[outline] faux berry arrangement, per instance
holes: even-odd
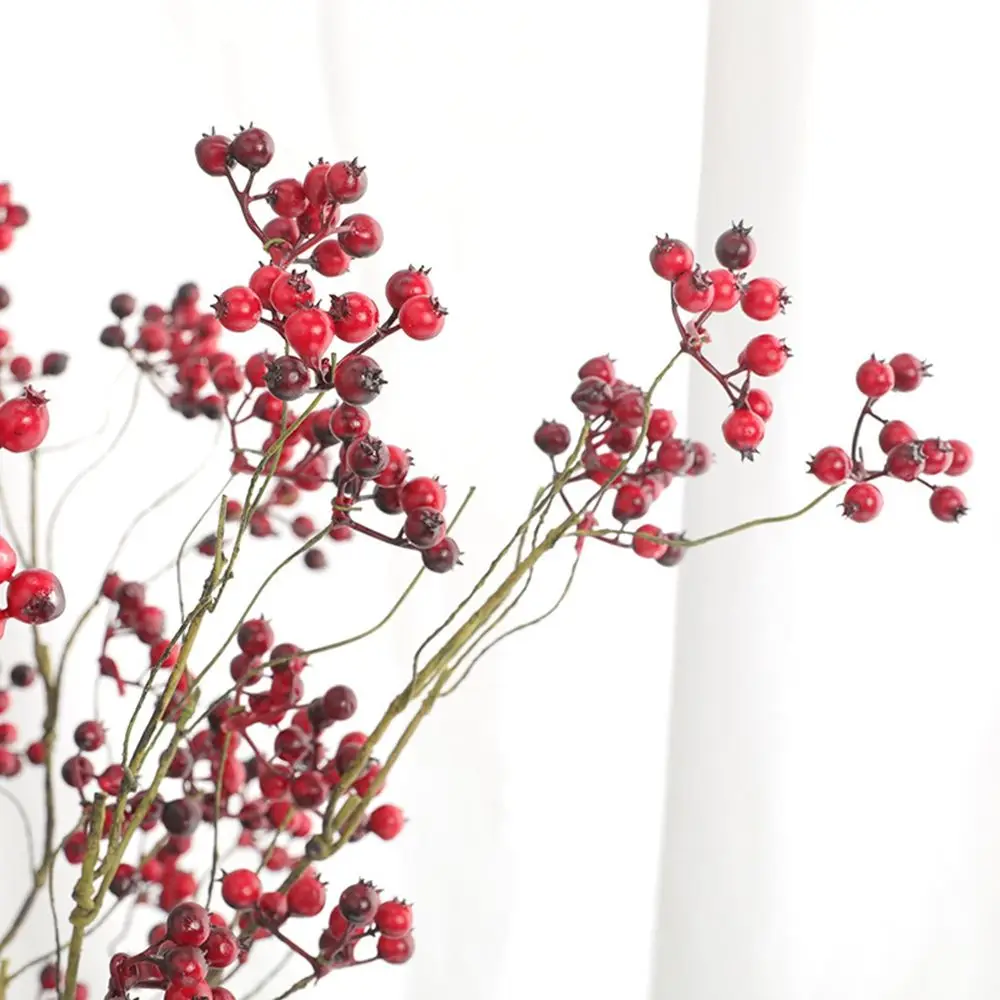
[[[821,490],[800,509],[692,538],[651,521],[650,509],[676,477],[700,477],[712,469],[712,445],[683,438],[671,411],[654,405],[654,393],[671,368],[686,356],[720,386],[720,427],[710,431],[745,460],[756,457],[775,407],[760,381],[780,374],[792,353],[772,329],[791,300],[779,280],[749,274],[757,252],[750,228],[739,222],[721,235],[713,249],[718,267],[700,267],[690,246],[669,237],[658,238],[649,256],[675,327],[675,353],[643,387],[623,379],[609,356],[591,358],[566,377],[572,423],[544,421],[533,436],[549,471],[503,548],[442,625],[414,651],[410,680],[365,730],[349,730],[359,708],[355,692],[342,683],[307,692],[307,666],[328,651],[362,640],[387,623],[424,575],[457,571],[462,551],[452,533],[468,499],[455,506],[437,477],[413,474],[410,451],[380,438],[370,413],[387,383],[381,344],[398,333],[418,343],[440,336],[448,317],[425,266],[395,270],[378,296],[345,289],[352,261],[380,251],[380,222],[352,208],[368,191],[368,171],[356,159],[310,165],[303,176],[257,185],[275,150],[270,134],[251,125],[233,136],[205,135],[194,146],[197,165],[230,189],[262,259],[208,305],[194,284],[181,285],[167,306],[138,306],[131,294],[115,294],[100,342],[129,359],[139,386],[159,394],[176,416],[220,426],[229,442],[229,478],[213,504],[213,530],[180,547],[208,567],[201,593],[192,607],[162,608],[148,597],[147,583],[109,571],[90,593],[68,595],[79,615],[57,651],[45,630],[68,604],[58,579],[45,569],[45,547],[34,517],[24,540],[5,523],[0,539],[1,624],[32,630],[34,662],[14,665],[0,694],[0,716],[19,698],[39,713],[33,732],[0,721],[0,789],[17,800],[17,787],[40,770],[47,807],[31,888],[0,935],[0,1000],[18,989],[83,1000],[95,990],[110,1000],[144,994],[175,1000],[228,1000],[258,992],[292,962],[300,969],[282,998],[340,969],[375,962],[405,964],[414,953],[414,907],[330,860],[364,836],[392,840],[405,828],[402,808],[375,801],[420,724],[496,643],[551,614],[567,595],[587,543],[630,549],[641,559],[672,568],[690,549],[747,529],[798,518],[840,491],[844,517],[861,524],[879,516],[888,479],[915,484],[938,521],[956,521],[967,512],[963,493],[932,478],[962,476],[972,465],[972,450],[962,440],[920,437],[907,423],[874,412],[890,394],[914,392],[930,374],[929,365],[908,353],[862,361],[858,370],[859,416],[841,444],[821,447],[807,464]],[[327,547],[351,541],[400,548],[399,559],[415,561],[413,577],[379,625],[315,649],[280,640],[258,604],[279,573],[293,563],[329,573]],[[69,365],[65,353],[13,354],[13,336],[1,328],[0,448],[31,466],[33,490],[49,424],[47,400]],[[216,612],[244,546],[272,535],[284,536],[287,555],[262,581],[218,649],[198,640],[205,620]],[[162,915],[146,941],[127,940],[109,959],[107,981],[84,986],[78,972],[89,933],[121,906],[145,906]],[[32,908],[45,904],[57,865],[75,869],[72,915],[45,955],[22,957],[19,935]],[[78,684],[89,662],[93,680],[130,705],[130,723],[113,747],[100,719],[76,717],[65,696],[67,665]],[[555,605],[527,622],[508,625],[541,559],[568,548],[569,578]],[[709,359],[712,317],[736,309],[760,326],[733,360]],[[0,251],[10,248],[29,216],[5,184],[0,187]],[[239,336],[261,325],[274,332],[271,350],[243,356]],[[282,945],[287,959],[248,978],[243,968],[259,966],[260,941]],[[82,627],[95,613],[108,616],[99,648],[81,648]],[[55,816],[54,788],[59,781],[76,791],[79,804],[71,816]],[[72,726],[77,753],[61,760],[55,751],[57,726]],[[877,424],[878,462],[865,461],[861,434]],[[118,666],[130,648],[145,650],[141,673]],[[320,292],[321,279],[341,279],[335,292]],[[276,625],[294,637],[294,619]]]

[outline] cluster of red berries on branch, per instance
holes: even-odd
[[[856,386],[865,398],[852,438],[849,451],[837,446],[823,447],[809,462],[808,469],[821,482],[832,487],[851,481],[842,504],[844,516],[858,523],[866,523],[878,516],[883,506],[883,494],[874,481],[885,478],[905,482],[915,482],[931,490],[928,504],[934,517],[943,522],[956,522],[967,513],[966,495],[956,486],[936,484],[926,478],[941,475],[952,477],[964,475],[973,465],[972,448],[962,440],[937,437],[921,438],[905,421],[885,418],[873,412],[876,403],[891,392],[908,393],[917,389],[930,374],[930,365],[910,353],[899,353],[887,362],[873,356],[861,364],[856,375]],[[867,422],[879,424],[878,446],[885,457],[883,463],[872,468],[866,466],[860,437]]]
[[[22,384],[37,376],[55,376],[63,373],[67,366],[67,356],[60,352],[49,352],[43,359],[38,373],[27,355],[12,355],[12,336],[7,329],[0,327],[0,386],[10,378],[17,386],[17,394],[7,398],[0,387],[0,450],[20,454],[33,451],[46,439],[50,422],[46,396],[32,386]],[[4,634],[7,620],[12,618],[30,625],[44,624],[58,617],[64,611],[65,601],[60,581],[46,569],[27,568],[17,572],[18,554],[0,530],[0,585],[7,584],[6,605],[0,609],[0,637]],[[24,207],[11,202],[11,185],[0,182],[0,252],[11,246],[14,230],[27,223],[28,213]],[[0,756],[0,776],[16,773],[17,764]],[[10,305],[10,296],[5,288],[0,287],[0,311]]]
[[[118,321],[101,332],[104,345],[125,349],[141,371],[151,377],[174,409],[191,418],[202,416],[227,422],[233,456],[231,472],[251,476],[265,470],[270,490],[242,524],[244,513],[235,500],[227,514],[253,537],[272,537],[284,526],[298,539],[346,541],[356,533],[402,548],[418,550],[426,569],[444,573],[459,563],[460,549],[446,533],[445,488],[431,477],[411,475],[414,462],[408,450],[374,435],[368,410],[386,383],[382,367],[369,351],[397,331],[418,342],[438,336],[447,314],[435,296],[428,269],[411,266],[391,274],[383,292],[390,311],[383,321],[376,299],[355,290],[332,294],[324,309],[309,271],[330,278],[347,274],[352,259],[372,256],[382,245],[382,228],[372,216],[358,213],[341,218],[342,207],[360,200],[368,186],[368,173],[356,160],[313,164],[301,181],[291,178],[275,181],[262,194],[251,194],[258,171],[269,164],[274,149],[271,137],[261,129],[249,127],[232,139],[212,133],[196,144],[197,162],[207,174],[227,177],[249,227],[271,259],[251,272],[247,283],[222,291],[211,310],[200,309],[198,288],[191,283],[180,287],[169,309],[148,305],[132,338],[121,323],[137,309],[131,295],[116,295],[110,306]],[[276,351],[259,351],[242,360],[219,347],[222,329],[243,334],[261,324],[277,333]],[[321,519],[298,509],[303,496],[331,486],[334,494],[328,514]],[[399,531],[385,532],[357,515],[365,509],[404,518]],[[302,555],[307,566],[317,570],[327,565],[326,555],[312,543]],[[261,226],[251,210],[263,202],[275,215]],[[205,556],[214,556],[216,536],[207,536],[196,546]],[[334,393],[337,405],[318,407],[316,394]],[[311,395],[315,401],[300,414],[292,406]],[[339,342],[350,346],[339,360],[330,350]],[[245,168],[246,182],[237,185],[235,168]]]

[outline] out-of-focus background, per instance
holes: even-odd
[[[153,0],[140,4],[4,3],[1,16],[0,172],[33,214],[0,268],[15,301],[2,320],[22,343],[70,351],[76,375],[53,389],[53,443],[103,433],[44,462],[48,502],[113,435],[131,390],[114,357],[95,344],[113,292],[164,302],[181,281],[197,280],[207,294],[246,280],[258,257],[224,183],[198,172],[191,148],[210,126],[228,133],[251,120],[272,132],[278,149],[268,177],[301,175],[309,160],[359,156],[371,175],[364,207],[385,225],[385,248],[336,287],[375,291],[397,266],[430,264],[450,314],[444,335],[428,344],[391,341],[380,355],[391,383],[374,410],[382,435],[412,448],[424,472],[440,473],[455,496],[479,486],[459,533],[469,570],[426,582],[395,624],[368,643],[316,661],[309,684],[352,683],[361,695],[360,724],[371,723],[408,675],[413,649],[463,594],[517,522],[547,469],[530,440],[541,417],[573,417],[568,397],[581,361],[611,351],[626,379],[648,380],[672,352],[667,290],[645,261],[654,231],[691,240],[703,257],[733,218],[754,223],[760,273],[784,279],[795,303],[772,328],[791,343],[795,358],[770,386],[777,408],[759,460],[743,466],[721,442],[722,396],[699,372],[672,374],[661,393],[687,435],[710,442],[719,459],[710,476],[670,489],[654,510],[658,523],[697,535],[800,506],[817,492],[803,465],[812,450],[845,441],[861,401],[852,379],[863,358],[909,350],[935,363],[927,387],[882,406],[927,436],[962,437],[976,447],[976,468],[964,479],[972,514],[959,527],[932,520],[922,487],[889,484],[883,516],[868,526],[842,523],[832,503],[794,524],[746,534],[690,554],[677,572],[603,549],[588,555],[566,608],[539,629],[500,648],[432,718],[386,792],[412,819],[394,844],[363,842],[328,874],[333,892],[362,874],[416,902],[418,954],[406,968],[370,967],[329,977],[320,992],[465,1000],[540,996],[772,1000],[987,1000],[1000,986],[1000,661],[995,644],[998,462],[994,387],[999,365],[994,272],[1000,209],[993,148],[1000,11],[973,0],[941,6],[888,0],[625,0],[615,5],[542,2]],[[154,396],[103,471],[78,486],[55,538],[55,566],[70,593],[91,593],[127,518],[210,454],[210,433],[167,414]],[[289,573],[263,603],[281,638],[313,646],[378,620],[413,572],[404,555],[359,539],[335,551],[327,574]],[[222,480],[207,471],[133,536],[118,570],[140,576],[164,563]],[[29,861],[15,818],[3,802],[3,914],[19,900]],[[284,549],[260,544],[233,591],[232,612]],[[757,327],[738,315],[716,325],[715,350],[732,358]],[[115,928],[88,949],[82,975],[100,996]],[[72,691],[89,700],[99,628],[84,636]],[[22,957],[48,948],[51,923],[40,906]],[[556,557],[534,600],[540,610],[561,586],[567,566]],[[4,666],[28,651],[23,631],[9,628]],[[14,787],[37,816],[37,777],[26,773]],[[107,694],[101,708],[112,733],[124,723]],[[24,483],[8,458],[3,483],[14,496]],[[140,910],[130,919],[134,941],[156,917]],[[245,336],[247,352],[267,345],[264,329]],[[303,974],[292,966],[264,1000]],[[169,575],[158,594],[176,600]]]

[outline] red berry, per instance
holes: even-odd
[[[35,391],[29,385],[20,396],[9,399],[0,404],[0,447],[13,452],[25,452],[36,448],[46,437],[49,427],[49,415],[44,394]]]
[[[752,388],[747,392],[746,401],[747,406],[763,420],[767,422],[773,414],[774,406],[770,395],[763,390],[758,388]]]
[[[432,507],[417,507],[407,513],[403,530],[405,537],[417,549],[428,549],[434,547],[444,539],[447,525],[441,512]]]
[[[367,825],[368,830],[383,840],[392,840],[402,831],[405,821],[403,811],[398,806],[385,804],[376,808],[369,817]]]
[[[595,377],[611,385],[616,381],[615,365],[609,355],[591,358],[581,366],[578,372],[578,378],[584,380]]]
[[[234,332],[245,332],[253,328],[259,321],[262,309],[261,300],[250,288],[243,286],[235,286],[223,292],[219,297],[215,305],[216,316],[225,328]]]
[[[897,444],[889,453],[885,465],[885,472],[894,478],[909,482],[916,480],[925,470],[925,460],[921,445],[917,442]]]
[[[304,179],[303,184],[306,196],[311,204],[315,206],[321,206],[329,203],[330,197],[327,187],[327,178],[331,165],[320,160],[317,164],[309,170]]]
[[[678,240],[674,240],[666,236],[657,239],[656,243],[649,255],[650,262],[655,273],[669,281],[674,281],[682,275],[690,271],[694,265],[694,255],[690,247]]]
[[[893,389],[895,377],[893,370],[887,363],[878,360],[873,356],[859,367],[856,376],[856,383],[859,390],[869,398],[879,398]]]
[[[933,514],[938,520],[946,522],[956,522],[967,513],[966,499],[961,490],[953,486],[942,486],[934,489],[931,494],[930,501],[930,508]]]
[[[402,485],[400,496],[403,511],[409,513],[416,509],[428,507],[442,512],[446,505],[446,490],[437,480],[429,477],[417,477]]]
[[[748,370],[761,377],[773,376],[782,370],[791,353],[784,341],[770,334],[762,334],[753,338],[745,347],[742,358]]]
[[[74,731],[74,741],[80,750],[87,752],[95,751],[105,744],[105,732],[103,726],[95,721],[86,721],[79,724]]]
[[[724,421],[722,427],[724,438],[731,448],[740,452],[742,456],[747,457],[752,456],[765,436],[765,422],[754,412],[747,408],[741,408],[733,411]]]
[[[714,291],[714,295],[711,306],[712,311],[716,313],[728,312],[738,304],[742,295],[742,287],[738,279],[730,271],[723,269],[716,269],[708,272]]]
[[[325,908],[326,900],[326,891],[324,886],[317,878],[304,875],[295,882],[289,889],[287,893],[288,910],[291,915],[310,917],[318,915]]]
[[[404,936],[411,931],[413,924],[412,908],[406,903],[399,900],[393,900],[381,904],[375,918],[375,925],[380,934],[388,938],[396,938]]]
[[[10,360],[9,365],[10,371],[15,380],[22,383],[26,382],[32,377],[33,367],[31,360],[25,356],[16,356]]]
[[[227,136],[213,134],[203,136],[195,145],[195,154],[198,165],[205,173],[211,176],[223,176],[226,172],[230,142]]]
[[[357,709],[357,696],[351,688],[345,685],[336,685],[326,691],[321,701],[324,717],[330,721],[346,721],[354,715]]]
[[[371,422],[369,415],[362,407],[347,403],[341,403],[333,409],[330,419],[330,431],[337,438],[343,441],[348,441],[365,434],[370,430]]]
[[[380,935],[377,940],[377,954],[379,958],[390,964],[402,964],[406,962],[412,957],[415,947],[412,935],[407,934],[402,937],[397,938]]]
[[[331,239],[319,243],[313,251],[311,262],[314,268],[321,274],[328,277],[335,277],[346,273],[349,269],[351,259],[337,240]]]
[[[358,292],[349,292],[342,296],[332,298],[330,313],[333,319],[335,335],[348,343],[360,343],[374,334],[378,326],[379,318],[378,308],[370,298]]]
[[[365,926],[369,924],[375,919],[381,903],[378,892],[370,883],[358,882],[344,890],[339,899],[338,908],[348,922],[357,926]]]
[[[288,354],[277,358],[269,364],[265,378],[265,383],[269,392],[279,400],[289,402],[299,398],[306,392],[312,381],[310,370],[304,361],[297,357]],[[275,418],[275,422],[280,421],[280,411]],[[283,458],[287,453],[283,451]]]
[[[248,869],[238,869],[224,875],[221,884],[222,897],[228,905],[236,909],[247,909],[253,907],[261,895],[262,889],[259,877],[252,871]]]
[[[290,272],[281,274],[270,287],[269,294],[273,308],[279,313],[286,316],[298,309],[307,307],[312,305],[315,299],[315,288],[304,272]]]
[[[380,365],[372,358],[366,355],[354,355],[346,358],[337,365],[334,375],[334,387],[338,395],[344,402],[356,405],[365,405],[377,397],[385,383]]]
[[[318,308],[309,308],[296,311],[285,320],[284,332],[289,345],[308,365],[317,366],[321,357],[325,356],[334,338],[334,328],[329,314]]]
[[[303,186],[297,179],[287,178],[273,182],[269,187],[266,196],[266,200],[277,215],[284,218],[293,219],[303,214],[308,207],[308,200]]]
[[[650,504],[650,496],[640,486],[627,482],[616,491],[612,509],[612,513],[615,519],[623,523],[643,517],[648,511]]]
[[[879,446],[886,455],[898,445],[915,441],[917,437],[916,432],[905,422],[897,420],[891,420],[884,424],[879,433]]]
[[[756,246],[754,241],[751,237],[752,227],[747,227],[741,221],[739,224],[733,223],[732,227],[718,237],[715,246],[716,258],[723,267],[733,271],[739,271],[744,270],[752,264],[756,254]]]
[[[366,191],[368,182],[367,174],[364,167],[358,165],[358,160],[342,161],[331,164],[326,176],[326,184],[328,193],[334,201],[342,203],[352,203],[360,199]]]
[[[669,438],[661,443],[656,458],[656,465],[664,471],[676,475],[684,475],[691,469],[695,459],[694,449],[689,441],[673,438]]]
[[[27,624],[38,625],[50,622],[61,615],[65,607],[65,597],[59,580],[49,571],[37,569],[26,569],[12,577],[8,585],[6,614]]]
[[[950,476],[956,476],[964,474],[971,468],[973,460],[973,451],[969,445],[957,439],[952,439],[947,442],[952,451],[952,461],[945,473]]]
[[[650,411],[646,437],[650,443],[659,443],[671,438],[676,430],[677,422],[672,412],[661,408],[657,408]]]
[[[421,555],[424,567],[432,572],[442,573],[451,571],[455,566],[460,564],[461,553],[458,545],[451,537],[446,537],[437,544],[421,551]]]
[[[365,435],[354,440],[348,445],[345,454],[345,462],[351,472],[363,479],[373,479],[386,470],[389,465],[391,458],[388,446],[381,440],[370,435]]]
[[[757,278],[752,280],[745,286],[741,303],[743,311],[750,318],[761,321],[767,321],[773,319],[779,312],[783,312],[787,304],[791,301],[784,289],[776,280],[768,278]]]
[[[925,461],[924,475],[937,475],[947,472],[952,463],[954,454],[947,442],[939,439],[920,441],[920,447],[923,453]]]
[[[543,453],[552,456],[556,456],[563,453],[569,448],[571,441],[571,434],[569,428],[564,424],[552,421],[544,421],[536,431],[534,437],[535,444]]]
[[[407,269],[395,272],[389,279],[386,285],[385,294],[391,308],[398,311],[408,299],[419,296],[429,297],[433,295],[433,288],[429,278],[428,269],[411,267]]]
[[[166,922],[168,938],[178,945],[201,946],[207,939],[212,928],[208,912],[200,905],[192,901],[179,903],[170,912]]]
[[[252,171],[256,171],[265,167],[270,163],[274,153],[274,143],[270,135],[262,129],[252,127],[239,133],[231,142],[229,148],[229,155],[239,164]]]
[[[833,446],[828,446],[819,450],[809,463],[809,472],[816,476],[819,481],[829,486],[839,485],[847,479],[852,469],[852,462],[850,457],[844,449]]]
[[[422,341],[431,339],[439,334],[443,328],[447,311],[440,304],[436,298],[425,296],[415,296],[407,299],[399,309],[399,323],[405,334],[415,340]]]
[[[272,308],[272,303],[269,292],[277,279],[286,273],[276,265],[262,265],[254,271],[249,280],[248,286],[257,296],[263,307]]]
[[[846,491],[842,505],[844,516],[858,523],[866,523],[877,517],[883,507],[883,497],[878,488],[872,483],[863,482],[854,484]]]
[[[11,577],[16,569],[17,561],[17,557],[16,553],[10,544],[0,535],[0,584],[7,582]]]
[[[658,559],[664,555],[668,547],[666,537],[660,528],[651,524],[646,524],[638,528],[632,539],[632,547],[634,552],[642,558],[653,559]]]
[[[608,413],[613,401],[613,391],[608,382],[597,376],[584,377],[572,394],[571,399],[575,406],[586,416],[593,417],[602,416]]]
[[[892,358],[889,363],[894,373],[894,390],[900,392],[909,392],[915,390],[921,383],[924,377],[929,377],[929,371],[930,365],[921,361],[913,355],[908,353],[901,353]]]
[[[346,230],[339,233],[338,238],[340,244],[346,253],[355,258],[365,258],[373,255],[381,248],[383,241],[383,233],[381,225],[372,217],[366,214],[357,214],[345,218],[341,224]]]
[[[238,960],[240,952],[240,946],[234,934],[226,927],[214,926],[202,948],[203,953],[208,965],[213,968],[226,968]],[[215,990],[212,997],[215,998]]]
[[[709,309],[714,301],[715,290],[710,275],[696,268],[682,275],[675,281],[673,291],[674,299],[679,307],[688,312],[699,313]]]

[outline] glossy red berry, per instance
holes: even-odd
[[[956,522],[968,512],[965,495],[955,486],[942,486],[934,489],[931,494],[930,501],[930,508],[934,516],[939,520],[945,522]]]
[[[284,922],[288,915],[288,904],[286,896],[280,892],[264,892],[257,901],[256,912],[258,919],[266,926],[277,926]]]
[[[695,460],[695,452],[690,442],[674,438],[669,438],[662,442],[656,456],[656,463],[659,468],[673,475],[684,475],[690,471]]]
[[[752,456],[764,438],[765,430],[764,421],[754,412],[747,408],[741,408],[733,411],[724,421],[722,427],[724,439],[729,446],[745,457]]]
[[[377,940],[376,950],[379,958],[389,964],[402,964],[408,961],[413,955],[415,948],[414,941],[410,933],[398,938],[380,935]]]
[[[632,549],[638,556],[648,559],[658,559],[663,556],[669,546],[665,535],[658,526],[650,524],[645,524],[638,528],[632,538]]]
[[[370,883],[358,882],[344,890],[339,899],[338,908],[348,922],[357,926],[365,926],[371,923],[375,919],[381,903],[380,897],[376,889]]]
[[[327,277],[336,277],[348,272],[351,258],[337,240],[331,239],[319,243],[314,249],[310,259],[313,267],[321,274]]]
[[[433,287],[429,276],[428,269],[411,267],[395,272],[389,279],[386,285],[385,294],[391,308],[398,311],[407,300],[414,297],[431,297],[433,293]]]
[[[357,405],[366,405],[377,397],[385,383],[381,366],[372,358],[366,355],[355,355],[346,358],[337,365],[334,375],[334,387],[339,397],[346,403]]]
[[[769,321],[782,312],[791,300],[779,282],[769,278],[755,278],[745,285],[740,303],[744,313],[750,318],[760,321]]]
[[[282,315],[288,316],[296,310],[313,305],[315,298],[315,289],[312,283],[304,272],[283,272],[270,286],[269,295],[273,308]]]
[[[312,381],[310,369],[302,359],[291,355],[283,355],[271,362],[267,370],[265,381],[268,391],[279,400],[289,402],[299,398],[307,391]],[[276,419],[280,421],[280,412]]]
[[[342,203],[352,203],[360,199],[367,189],[368,177],[364,166],[359,166],[356,158],[350,161],[342,161],[332,164],[326,176],[326,184],[328,193],[334,201]]]
[[[262,129],[252,127],[240,132],[231,142],[229,148],[229,156],[239,164],[252,171],[256,171],[265,167],[269,164],[274,154],[274,143],[270,135]]]
[[[371,426],[371,420],[364,408],[348,403],[341,403],[333,409],[330,419],[330,433],[341,441],[349,441],[356,437],[368,433]]]
[[[954,454],[948,443],[939,439],[920,441],[920,447],[923,453],[925,461],[925,467],[924,474],[931,476],[946,473],[952,464]]]
[[[203,136],[195,145],[195,154],[198,165],[205,173],[211,176],[225,176],[229,154],[230,139],[223,135],[212,134]]]
[[[446,532],[446,524],[443,514],[439,511],[432,507],[417,507],[407,513],[403,530],[405,537],[415,548],[422,549],[432,548],[444,539]]]
[[[239,959],[240,947],[235,935],[226,927],[214,926],[211,931],[208,938],[201,948],[208,965],[216,969],[229,967]],[[213,1000],[218,1000],[215,993],[213,989]]]
[[[753,339],[747,344],[741,357],[749,371],[761,377],[767,377],[775,375],[783,369],[791,353],[784,341],[770,334],[761,334]]]
[[[877,517],[883,507],[883,498],[881,492],[874,484],[867,482],[853,484],[845,493],[842,505],[844,516],[858,523],[867,523]]]
[[[322,912],[326,903],[326,891],[324,886],[317,878],[304,875],[295,882],[289,889],[287,893],[288,910],[291,915],[308,917],[315,916]]]
[[[946,443],[950,446],[952,453],[952,461],[945,473],[950,476],[964,475],[971,467],[973,462],[973,452],[970,446],[964,442],[956,439],[951,439]]]
[[[713,305],[715,292],[711,277],[708,273],[696,268],[678,277],[674,284],[673,293],[675,301],[680,308],[690,313],[699,313],[709,309]]]
[[[881,450],[887,454],[897,445],[912,442],[917,439],[916,432],[905,422],[898,420],[892,420],[885,423],[880,430],[878,439]]]
[[[201,946],[207,939],[211,929],[210,917],[204,907],[192,901],[187,901],[179,904],[172,909],[167,917],[166,926],[169,939],[177,945]]]
[[[440,304],[436,298],[425,296],[414,296],[407,299],[399,309],[399,323],[404,333],[412,339],[420,341],[428,340],[437,336],[443,328],[447,311]]]
[[[564,424],[553,421],[544,421],[536,431],[534,437],[535,444],[543,453],[552,456],[556,456],[563,453],[569,448],[571,441],[570,429]]]
[[[819,481],[828,486],[835,486],[845,482],[852,470],[852,462],[850,456],[844,449],[834,446],[828,446],[819,450],[809,463],[809,472],[816,476]]]
[[[676,419],[671,411],[660,408],[650,410],[646,436],[649,443],[661,443],[672,437],[677,427]]]
[[[713,313],[721,313],[731,311],[739,302],[742,295],[742,286],[738,278],[728,270],[722,269],[715,269],[708,272],[714,291],[711,309]]]
[[[766,423],[773,416],[774,407],[773,402],[769,394],[763,390],[755,387],[748,391],[745,399],[746,405]]]
[[[349,292],[342,296],[335,296],[331,298],[330,314],[333,320],[335,335],[348,343],[360,343],[372,336],[378,328],[379,318],[378,308],[370,298],[358,292]]]
[[[665,236],[657,239],[655,244],[649,255],[651,265],[655,273],[669,281],[675,281],[684,274],[692,270],[694,263],[694,255],[690,247],[681,241]]]
[[[898,392],[910,392],[919,387],[925,377],[930,377],[929,369],[931,366],[909,353],[901,353],[893,357],[889,362],[894,374],[894,390]]]
[[[638,485],[627,482],[616,491],[612,509],[612,513],[615,519],[623,523],[643,517],[648,511],[651,500],[649,494]]]
[[[750,234],[753,228],[746,226],[741,222],[732,224],[730,229],[721,234],[716,241],[715,248],[716,257],[720,264],[731,271],[743,271],[752,264],[756,255],[756,245]]]
[[[216,314],[221,324],[227,329],[234,332],[245,332],[257,325],[262,312],[261,300],[249,287],[235,286],[224,291],[219,297],[215,305]]]
[[[446,489],[437,480],[430,477],[422,476],[413,479],[402,486],[400,498],[403,510],[408,513],[416,509],[428,507],[442,512],[446,505]]]
[[[308,365],[317,366],[320,359],[326,355],[334,337],[333,323],[328,313],[318,308],[305,308],[292,313],[285,321],[284,332],[289,345]]]
[[[886,457],[885,472],[892,477],[903,481],[910,482],[915,480],[924,473],[926,464],[922,446],[917,442],[897,444]]]
[[[346,253],[355,258],[365,258],[373,255],[381,248],[383,241],[383,233],[381,225],[372,217],[366,214],[355,214],[344,219],[341,224],[342,231],[338,234],[338,241]]]
[[[0,447],[13,452],[26,452],[34,449],[44,441],[49,429],[49,416],[45,394],[33,390],[29,385],[21,395],[7,400],[0,404]]]
[[[305,212],[309,204],[303,185],[297,180],[293,178],[286,178],[274,182],[269,186],[266,196],[266,200],[278,216],[290,219],[296,218]]]
[[[6,598],[7,603],[6,612],[8,616],[30,625],[40,625],[51,621],[60,616],[65,608],[65,596],[59,580],[49,571],[38,569],[27,569],[13,576],[9,581]]]
[[[895,377],[892,367],[886,363],[878,360],[873,356],[859,367],[856,376],[856,383],[859,390],[869,398],[879,398],[893,389]]]
[[[410,932],[413,926],[413,918],[412,909],[409,904],[399,900],[392,900],[381,904],[375,918],[375,925],[379,933],[389,938],[402,937]]]
[[[369,831],[383,840],[392,840],[401,832],[405,824],[405,818],[402,810],[394,805],[385,804],[378,807],[369,816],[367,826]]]

